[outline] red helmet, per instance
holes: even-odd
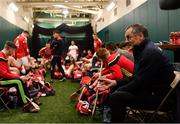
[[[88,115],[91,111],[89,108],[90,105],[89,104],[87,101],[83,101],[81,100],[77,103],[76,108],[76,110],[81,114],[83,114]]]

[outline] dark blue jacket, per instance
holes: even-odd
[[[154,93],[158,95],[165,95],[169,89],[170,88],[170,84],[174,78],[173,67],[169,62],[169,61],[162,51],[150,41],[146,39],[140,44],[139,45],[134,47],[133,50],[135,68],[134,69],[134,75],[131,79],[131,81],[126,84],[119,84],[122,86],[117,89],[119,90],[131,92],[137,94],[147,93],[150,94]]]
[[[63,40],[61,38],[57,39],[56,38],[52,40],[50,46],[50,47],[52,50],[52,55],[57,56],[61,56],[62,54]]]

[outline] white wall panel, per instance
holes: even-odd
[[[16,3],[15,2],[14,0],[0,0],[0,16],[4,18],[4,19],[17,26],[25,30],[29,30],[31,23],[32,25],[31,18],[29,10],[25,10],[20,6],[17,7],[19,8],[18,12],[15,12],[9,8],[9,4],[12,2]],[[29,23],[25,22],[23,18],[25,15],[30,21]]]
[[[131,4],[127,7],[126,6],[126,0],[117,0],[117,3],[115,7],[109,12],[105,9],[102,11],[101,19],[102,18],[100,21],[97,21],[97,17],[99,16],[96,16],[92,21],[92,26],[94,27],[94,31],[95,29],[97,33],[98,32],[100,31],[107,26],[111,24],[123,16],[127,14],[133,10],[147,1],[148,0],[131,0]],[[115,17],[114,14],[114,8],[117,8],[117,14]],[[96,24],[97,26],[95,26]],[[96,30],[95,28],[96,27]]]

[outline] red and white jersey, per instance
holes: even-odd
[[[14,42],[17,47],[16,51],[15,52],[15,58],[20,59],[21,58],[29,55],[29,51],[27,42],[27,38],[21,34],[15,38]]]
[[[78,47],[75,45],[70,45],[68,49],[68,53],[71,54],[69,55],[75,59],[77,59],[78,53]]]
[[[94,50],[95,52],[101,47],[102,43],[102,41],[98,38],[97,37],[94,41]]]
[[[74,79],[81,79],[82,75],[83,75],[81,70],[76,70],[72,73],[74,74]]]

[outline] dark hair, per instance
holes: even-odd
[[[129,26],[124,30],[126,31],[130,28],[134,29],[132,31],[133,34],[138,34],[142,33],[146,39],[147,37],[148,39],[148,31],[146,27],[140,24],[133,24]]]
[[[55,30],[54,29],[53,34],[55,33],[59,34],[61,33],[57,30]]]
[[[118,48],[121,48],[125,47],[130,46],[130,43],[129,42],[125,42],[123,41],[118,44]]]
[[[25,33],[29,35],[29,32],[26,30],[24,30],[23,33]]]
[[[109,50],[115,51],[117,49],[117,45],[115,43],[111,42],[110,42],[106,44],[106,48]]]
[[[16,49],[17,48],[15,44],[11,41],[6,41],[5,45],[4,46],[5,49],[7,50],[11,48]]]
[[[99,48],[99,49],[96,53],[97,57],[103,60],[104,62],[106,59],[108,54],[107,51],[109,51],[105,48]]]

